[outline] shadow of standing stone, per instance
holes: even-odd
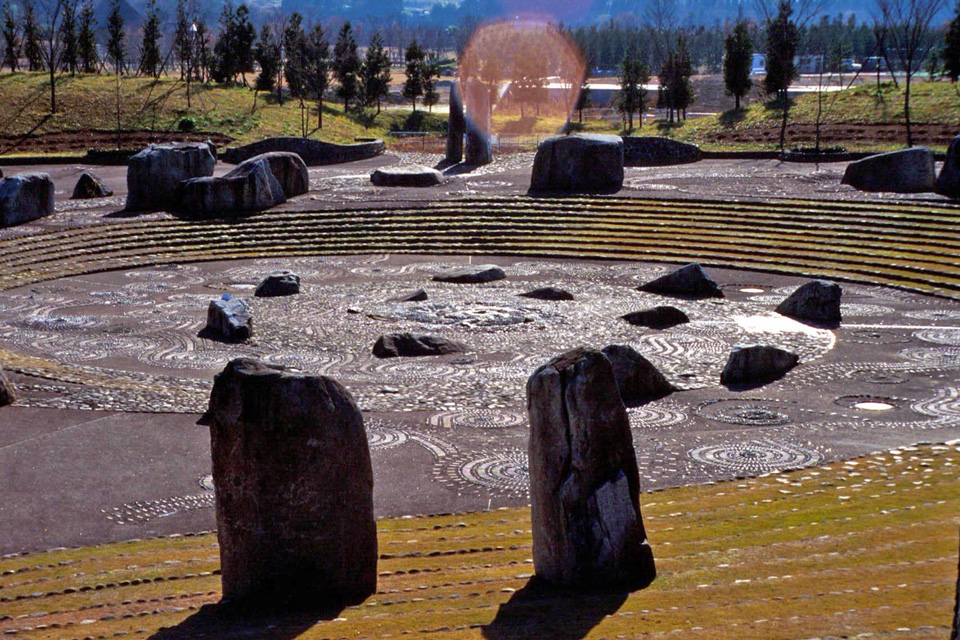
[[[324,376],[295,375],[251,359],[233,359],[215,380],[209,410],[218,533],[224,600],[320,606],[325,603],[355,604],[376,591],[377,540],[373,509],[373,476],[362,414],[350,394],[337,382]]]
[[[628,417],[619,393],[610,360],[598,350],[578,349],[562,354],[536,370],[527,382],[527,402],[531,429],[529,448],[534,566],[538,577],[555,584],[573,587],[636,589],[648,585],[656,575],[652,551],[646,539],[639,502],[639,477]]]

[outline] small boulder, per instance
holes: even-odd
[[[653,580],[656,574],[653,555],[646,538],[639,501],[639,474],[628,416],[619,393],[610,360],[597,350],[577,349],[558,356],[536,370],[527,383],[527,404],[530,424],[529,461],[533,559],[537,576],[554,584],[575,587],[641,588]]]
[[[708,298],[712,297],[723,298],[724,294],[720,287],[703,269],[699,263],[691,263],[670,273],[655,279],[638,287],[638,291],[667,295],[695,298]]]
[[[218,299],[210,302],[208,309],[206,329],[229,341],[242,341],[248,339],[252,334],[252,313],[250,307],[243,299],[236,298]]]
[[[0,369],[0,407],[6,406],[12,404],[17,398],[14,386],[9,380],[5,374],[1,366]]]
[[[779,379],[799,363],[799,355],[773,346],[763,345],[736,346],[731,353],[721,373],[721,384],[728,385],[760,385]]]
[[[375,186],[386,187],[430,187],[444,184],[444,177],[442,173],[435,169],[419,165],[409,165],[407,166],[379,168],[373,171],[370,177],[371,181]]]
[[[814,280],[806,283],[797,289],[786,299],[777,306],[776,311],[783,315],[788,316],[803,322],[828,326],[837,326],[841,321],[841,302],[842,290],[839,284],[818,280]]]
[[[378,358],[407,357],[433,356],[464,352],[468,351],[468,347],[462,343],[433,335],[405,333],[394,333],[380,336],[373,347],[373,355]]]
[[[396,298],[392,301],[399,302],[420,302],[428,300],[428,295],[426,291],[422,289],[418,289],[410,294]]]
[[[594,134],[575,134],[547,139],[539,145],[534,161],[530,188],[530,192],[616,192],[622,188],[624,176],[624,142],[619,136]]]
[[[937,178],[934,189],[936,193],[954,199],[960,199],[960,135],[957,135],[951,142],[948,148],[945,161]]]
[[[631,324],[659,330],[662,330],[690,322],[689,318],[683,311],[672,306],[658,306],[653,308],[629,313],[622,316],[622,318]]]
[[[908,149],[873,155],[851,163],[847,167],[841,182],[862,191],[878,192],[918,193],[934,191],[936,177],[933,153],[927,147],[913,147]]]
[[[266,161],[270,171],[279,183],[285,198],[291,198],[309,192],[309,173],[306,165],[298,154],[290,152],[277,152],[264,153],[239,163],[234,171],[261,160]]]
[[[433,276],[434,281],[451,283],[468,284],[484,283],[504,279],[506,275],[503,269],[496,265],[479,265],[453,269],[437,275]]]
[[[76,184],[72,194],[71,199],[89,199],[107,197],[112,195],[113,191],[106,187],[100,178],[92,172],[85,171],[80,176]]]
[[[14,226],[54,214],[55,196],[55,186],[47,173],[23,173],[0,180],[0,228]]]
[[[222,177],[206,177],[187,180],[180,185],[180,195],[179,210],[185,214],[203,217],[262,211],[283,203],[287,200],[279,182],[274,176],[266,159],[261,158],[242,163]]]
[[[300,276],[289,270],[284,269],[270,273],[257,287],[254,294],[259,297],[269,297],[295,295],[300,293]]]
[[[631,347],[626,345],[610,345],[602,349],[602,353],[610,360],[619,391],[624,404],[631,405],[662,397],[675,391],[674,387],[652,363]]]
[[[128,194],[125,208],[130,211],[149,210],[175,210],[178,205],[179,186],[184,180],[213,176],[216,159],[209,145],[205,143],[178,143],[174,144],[153,145],[131,157],[128,165],[127,178]]]
[[[565,301],[574,300],[574,295],[565,290],[551,286],[547,286],[534,289],[525,293],[517,294],[520,296],[534,299],[554,301]]]

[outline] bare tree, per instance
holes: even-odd
[[[911,81],[914,73],[920,69],[935,43],[935,37],[930,28],[931,22],[945,5],[945,0],[877,0],[877,5],[886,29],[886,40],[905,73],[904,106],[907,146],[911,147],[914,143],[912,132],[910,110]]]
[[[41,47],[42,55],[50,77],[50,113],[57,113],[56,90],[56,76],[59,69],[63,46],[61,24],[63,17],[67,9],[66,0],[38,0],[37,6],[39,11],[39,17],[45,46]]]

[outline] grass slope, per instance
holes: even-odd
[[[181,119],[188,116],[194,118],[199,131],[224,133],[241,144],[272,136],[301,136],[301,112],[297,101],[288,99],[280,106],[273,95],[257,94],[243,86],[191,85],[191,107],[187,106],[186,84],[174,78],[165,77],[158,80],[143,78],[121,78],[119,85],[120,129],[132,130],[175,131]],[[50,115],[48,75],[40,73],[19,73],[0,75],[0,135],[16,135],[68,131],[117,129],[117,82],[115,76],[97,75],[60,76],[57,82],[58,113]],[[317,121],[316,104],[311,102],[307,113],[309,136],[332,142],[349,143],[362,136],[384,136],[388,130],[401,128],[411,112],[405,109],[388,109],[365,124],[362,118],[352,114],[344,116],[342,104],[324,103],[322,130],[315,129]],[[424,114],[429,127],[442,129],[446,119],[438,115]]]
[[[379,520],[379,591],[359,605],[320,614],[284,611],[271,613],[227,612],[214,605],[221,597],[217,541],[213,534],[157,539],[0,558],[0,632],[16,638],[133,637],[284,638],[373,637],[508,638],[682,637],[686,640],[745,640],[756,638],[870,637],[875,638],[947,638],[952,614],[957,573],[957,527],[960,508],[960,454],[955,446],[905,447],[841,463],[742,480],[660,491],[641,496],[645,522],[660,573],[650,588],[632,593],[571,593],[547,589],[532,581],[531,526],[527,508],[467,514]]]

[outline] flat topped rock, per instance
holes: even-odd
[[[465,352],[470,349],[462,343],[435,335],[406,333],[393,333],[380,336],[373,347],[372,354],[378,358],[435,356],[448,354]]]
[[[851,163],[847,166],[841,182],[862,191],[912,193],[929,192],[934,190],[936,179],[934,157],[930,149],[923,147],[913,147],[908,149],[873,155]]]
[[[764,345],[746,345],[734,347],[721,373],[721,384],[750,386],[768,383],[780,378],[799,363],[799,355],[774,346]]]
[[[422,289],[419,289],[411,293],[394,299],[392,301],[399,302],[420,302],[428,300],[428,295],[426,291]]]
[[[13,385],[6,376],[2,367],[0,367],[0,407],[6,406],[11,404],[16,400],[17,396]]]
[[[92,172],[85,171],[79,177],[72,194],[71,199],[91,199],[111,196],[114,192],[106,187],[100,178]]]
[[[530,188],[530,192],[597,192],[606,193],[618,191],[622,188],[624,176],[624,144],[620,136],[595,134],[575,134],[547,139],[539,144],[533,165]]]
[[[252,311],[244,299],[236,298],[225,299],[219,299],[211,301],[208,308],[206,329],[229,341],[242,341],[248,339],[252,334]]]
[[[293,295],[300,293],[300,276],[289,270],[284,269],[272,272],[260,282],[255,291],[255,295],[259,297],[269,297]]]
[[[804,284],[796,290],[776,308],[777,313],[805,322],[827,326],[839,325],[841,321],[841,304],[842,290],[839,284],[818,280],[814,280]]]
[[[173,210],[178,206],[179,188],[181,183],[187,179],[213,176],[216,160],[214,149],[207,143],[175,143],[174,144],[152,145],[130,158],[127,173],[128,194],[125,208],[131,211],[164,209]]]
[[[645,327],[660,330],[666,329],[686,323],[690,321],[688,316],[681,310],[671,306],[658,306],[653,308],[629,313],[620,317],[633,325]]]
[[[409,166],[378,168],[371,173],[371,181],[375,186],[388,187],[429,187],[444,184],[444,177],[442,173],[435,169],[419,165],[410,165]]]
[[[525,293],[517,294],[521,297],[544,300],[555,301],[565,301],[574,300],[574,295],[567,291],[553,286],[547,286],[534,289]]]
[[[452,283],[465,284],[484,283],[503,279],[507,276],[502,268],[496,265],[489,265],[479,265],[453,269],[434,276],[433,281]]]
[[[699,263],[691,263],[672,272],[639,286],[637,289],[644,292],[692,298],[708,298],[712,297],[723,298],[724,294],[720,287],[703,269]]]
[[[665,396],[675,391],[674,387],[652,363],[630,346],[624,345],[610,345],[602,349],[602,353],[610,360],[621,397],[625,405],[632,405]]]

